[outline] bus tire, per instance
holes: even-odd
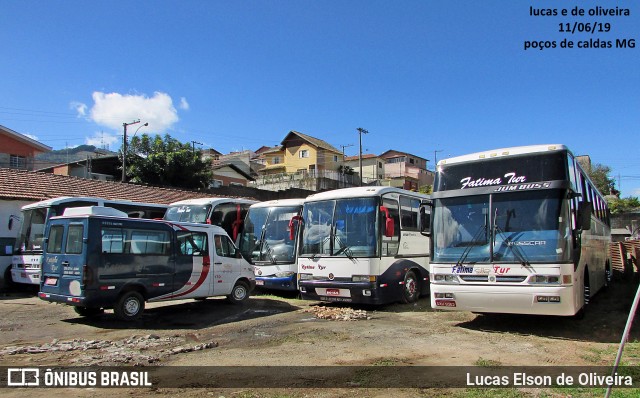
[[[402,299],[403,303],[412,303],[417,301],[419,297],[420,293],[420,289],[419,282],[414,271],[410,270],[405,273],[404,282],[402,286]]]
[[[79,315],[85,317],[94,317],[100,315],[104,313],[104,309],[100,308],[91,308],[78,306],[74,306],[74,311]]]
[[[128,291],[122,294],[118,300],[114,308],[115,315],[122,320],[129,321],[139,319],[143,312],[145,307],[145,301],[143,297],[139,292],[132,290],[133,291]]]
[[[227,298],[228,301],[234,304],[240,304],[244,302],[249,296],[249,291],[250,293],[249,287],[247,283],[243,281],[237,281],[232,290],[231,294],[228,295]]]

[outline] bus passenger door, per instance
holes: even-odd
[[[215,253],[213,261],[213,272],[214,276],[213,287],[213,295],[229,295],[235,283],[242,271],[242,265],[244,260],[235,246],[228,236],[224,235],[214,235],[215,249]]]
[[[177,234],[178,246],[174,282],[174,290],[186,292],[186,297],[207,297],[212,295],[212,270],[210,258],[208,234],[206,232],[190,231],[182,231]]]

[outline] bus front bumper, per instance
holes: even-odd
[[[437,284],[431,283],[431,307],[435,309],[468,311],[482,313],[502,313],[569,316],[574,315],[578,310],[573,293],[574,289],[570,286],[481,286],[469,286],[449,284]]]
[[[368,282],[325,281],[309,280],[298,280],[299,288],[303,299],[333,302],[340,302],[360,304],[372,304],[377,305],[392,302],[398,296],[388,287],[380,287],[376,283]]]
[[[294,275],[284,277],[268,276],[256,276],[256,288],[260,289],[271,290],[293,291],[297,291],[297,286],[296,282],[297,278],[297,274],[292,274]]]

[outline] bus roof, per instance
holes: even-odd
[[[425,194],[405,190],[400,188],[385,186],[367,186],[365,187],[357,187],[338,189],[319,193],[308,196],[305,202],[309,202],[323,200],[327,200],[345,198],[368,197],[378,196],[389,193],[400,193],[425,199],[429,199],[429,196]]]
[[[253,204],[250,208],[259,208],[274,207],[297,206],[302,206],[305,199],[299,198],[294,198],[290,199],[285,199],[271,200],[257,203]]]
[[[496,149],[459,156],[443,159],[438,162],[438,166],[468,162],[483,159],[490,159],[500,157],[547,152],[553,151],[568,150],[566,146],[562,144],[547,144],[545,145],[535,145],[511,147]]]
[[[80,207],[68,208],[64,210],[63,215],[68,217],[85,215],[90,216],[108,216],[115,217],[128,218],[127,213],[121,211],[110,207],[98,206],[86,206]]]
[[[137,205],[166,209],[168,206],[163,204],[151,203],[136,202],[128,200],[114,199],[108,199],[96,197],[71,197],[65,196],[63,197],[58,197],[29,204],[22,207],[22,210],[26,210],[38,208],[44,208],[66,203],[80,201],[94,201],[101,205],[104,203],[113,203]]]
[[[170,204],[169,206],[188,205],[206,205],[211,204],[213,205],[221,203],[237,203],[252,204],[257,203],[257,201],[243,198],[219,197],[213,197],[211,198],[203,198],[189,199],[175,202]]]

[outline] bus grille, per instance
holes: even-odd
[[[527,277],[525,276],[509,276],[501,275],[495,277],[495,282],[500,283],[521,283],[525,281]],[[489,282],[489,279],[488,275],[459,275],[460,279],[466,282]]]

